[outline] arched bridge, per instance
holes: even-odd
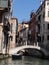
[[[20,51],[24,49],[30,49],[28,48],[32,49],[35,49],[41,51],[42,51],[43,55],[44,53],[46,57],[48,54],[46,50],[38,46],[29,45],[25,45],[23,46],[22,46],[10,49],[9,52],[9,54],[15,54],[16,52],[16,54]]]

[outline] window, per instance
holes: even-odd
[[[49,23],[47,26],[49,30]]]
[[[48,12],[48,18],[49,16],[49,10]]]
[[[39,42],[41,42],[41,37],[39,35],[37,38],[38,43]]]
[[[39,15],[38,18],[39,21],[41,21],[41,15]]]
[[[44,4],[44,9],[45,7],[45,2]]]
[[[38,24],[38,31],[40,34],[40,24]]]
[[[47,37],[47,40],[49,40],[49,34]]]
[[[13,41],[13,37],[11,35],[11,41]]]
[[[42,37],[42,42],[44,42],[44,34]]]
[[[12,24],[11,22],[11,34],[12,32],[13,22]]]
[[[45,12],[43,12],[43,19],[45,16]]]
[[[45,24],[43,24],[43,29],[45,29]]]
[[[49,2],[47,2],[47,5],[49,5]]]

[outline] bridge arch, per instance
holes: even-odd
[[[22,48],[24,49],[19,49],[21,50],[17,51],[17,55],[18,54],[22,52],[22,54],[26,52],[27,54],[28,52],[29,51],[25,51],[29,49],[33,52],[34,49],[35,53],[41,54],[41,56],[45,56],[45,53],[43,51],[36,48],[37,49],[33,48]]]
[[[20,51],[24,49],[30,49],[28,48],[32,49],[35,49],[40,51],[45,55],[47,55],[47,52],[42,48],[38,46],[33,46],[29,45],[25,45],[23,46],[17,47],[10,50],[9,53],[10,54],[15,54],[16,52],[16,54]]]
[[[20,49],[17,51],[17,55],[18,54],[21,52],[25,52],[25,50],[29,50],[28,49],[40,51],[39,49],[35,48],[27,48],[29,47],[25,48],[27,47]]]

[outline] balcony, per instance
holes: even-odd
[[[8,8],[8,0],[0,0],[0,9],[4,8]]]
[[[49,30],[45,29],[47,30],[44,30],[45,33],[49,34]]]

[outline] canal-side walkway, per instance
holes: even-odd
[[[0,56],[0,60],[8,58],[10,58],[10,55],[8,54],[2,54],[1,52]]]

